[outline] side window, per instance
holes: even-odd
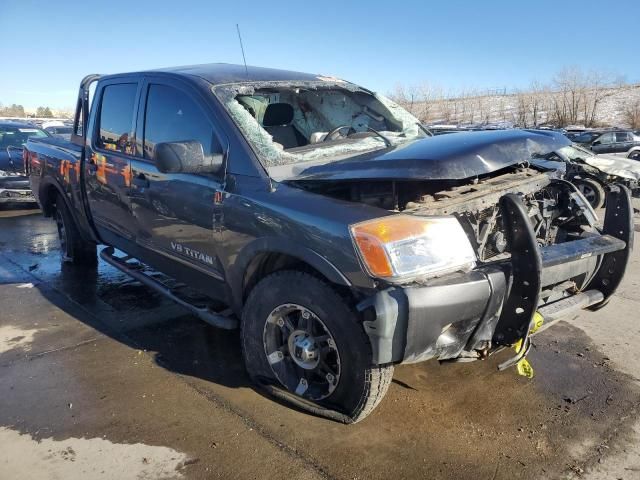
[[[133,145],[130,137],[131,133],[137,87],[136,83],[129,83],[125,84],[116,84],[106,86],[103,91],[98,125],[99,133],[97,141],[97,146],[105,149],[129,154],[133,154]]]
[[[606,133],[597,138],[597,140],[602,144],[609,144],[614,142],[614,137],[613,133]]]
[[[186,141],[197,141],[201,143],[205,155],[222,152],[222,148],[215,135],[211,122],[194,100],[181,91],[171,86],[156,84],[151,84],[148,91],[145,115],[144,142],[144,158],[153,159],[155,145],[159,143]]]
[[[625,142],[630,141],[629,136],[630,135],[626,132],[619,132],[615,134],[616,138],[616,142]]]

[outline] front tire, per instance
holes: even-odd
[[[572,180],[574,184],[587,200],[594,209],[598,209],[604,206],[606,194],[604,188],[598,181],[588,178],[581,179]]]
[[[61,261],[67,264],[95,266],[97,262],[96,249],[96,244],[82,239],[74,220],[62,197],[59,194],[56,199],[55,208],[53,215],[57,227],[61,254]]]
[[[340,295],[325,282],[307,273],[292,271],[280,271],[265,277],[252,290],[245,305],[242,318],[242,346],[246,368],[252,380],[262,384],[279,385],[291,393],[326,410],[341,413],[340,420],[349,423],[358,422],[371,413],[385,395],[393,375],[393,366],[377,366],[372,364],[371,346],[362,326],[357,321],[357,316]]]

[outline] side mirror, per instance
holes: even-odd
[[[224,155],[220,153],[214,153],[205,157],[202,144],[197,141],[189,140],[184,141],[159,143],[155,145],[155,149],[154,160],[159,171],[163,173],[216,173],[222,167]]]
[[[598,140],[597,140],[593,142],[592,145],[593,146],[597,146],[601,144],[602,143]]]

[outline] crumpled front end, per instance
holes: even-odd
[[[540,246],[538,236],[531,222],[530,212],[519,194],[507,193],[501,197],[499,205],[509,258],[484,262],[470,272],[450,275],[419,284],[390,286],[357,305],[363,316],[363,326],[370,339],[376,363],[411,363],[434,358],[441,360],[473,360],[485,358],[496,350],[522,342],[521,357],[527,353],[534,315],[541,314],[547,324],[585,308],[596,309],[606,304],[622,280],[633,245],[633,214],[629,191],[623,186],[612,186],[608,195],[604,226],[599,232],[588,232],[574,240]]]

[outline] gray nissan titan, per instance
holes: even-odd
[[[605,305],[622,280],[632,246],[633,224],[629,193],[625,186],[609,185],[606,214],[602,225],[581,193],[554,170],[531,161],[570,144],[567,138],[556,132],[516,130],[470,132],[433,137],[410,113],[384,97],[338,78],[271,69],[213,64],[104,76],[90,75],[81,82],[72,138],[29,138],[24,157],[34,193],[45,215],[56,219],[63,261],[79,265],[96,262],[96,245],[102,244],[101,258],[191,310],[198,317],[220,328],[240,328],[244,361],[251,379],[271,394],[308,411],[348,423],[360,421],[384,398],[395,364],[437,359],[441,361],[476,361],[516,344],[499,368],[503,369],[521,362],[529,350],[534,318],[547,324],[582,309],[596,309]]]

